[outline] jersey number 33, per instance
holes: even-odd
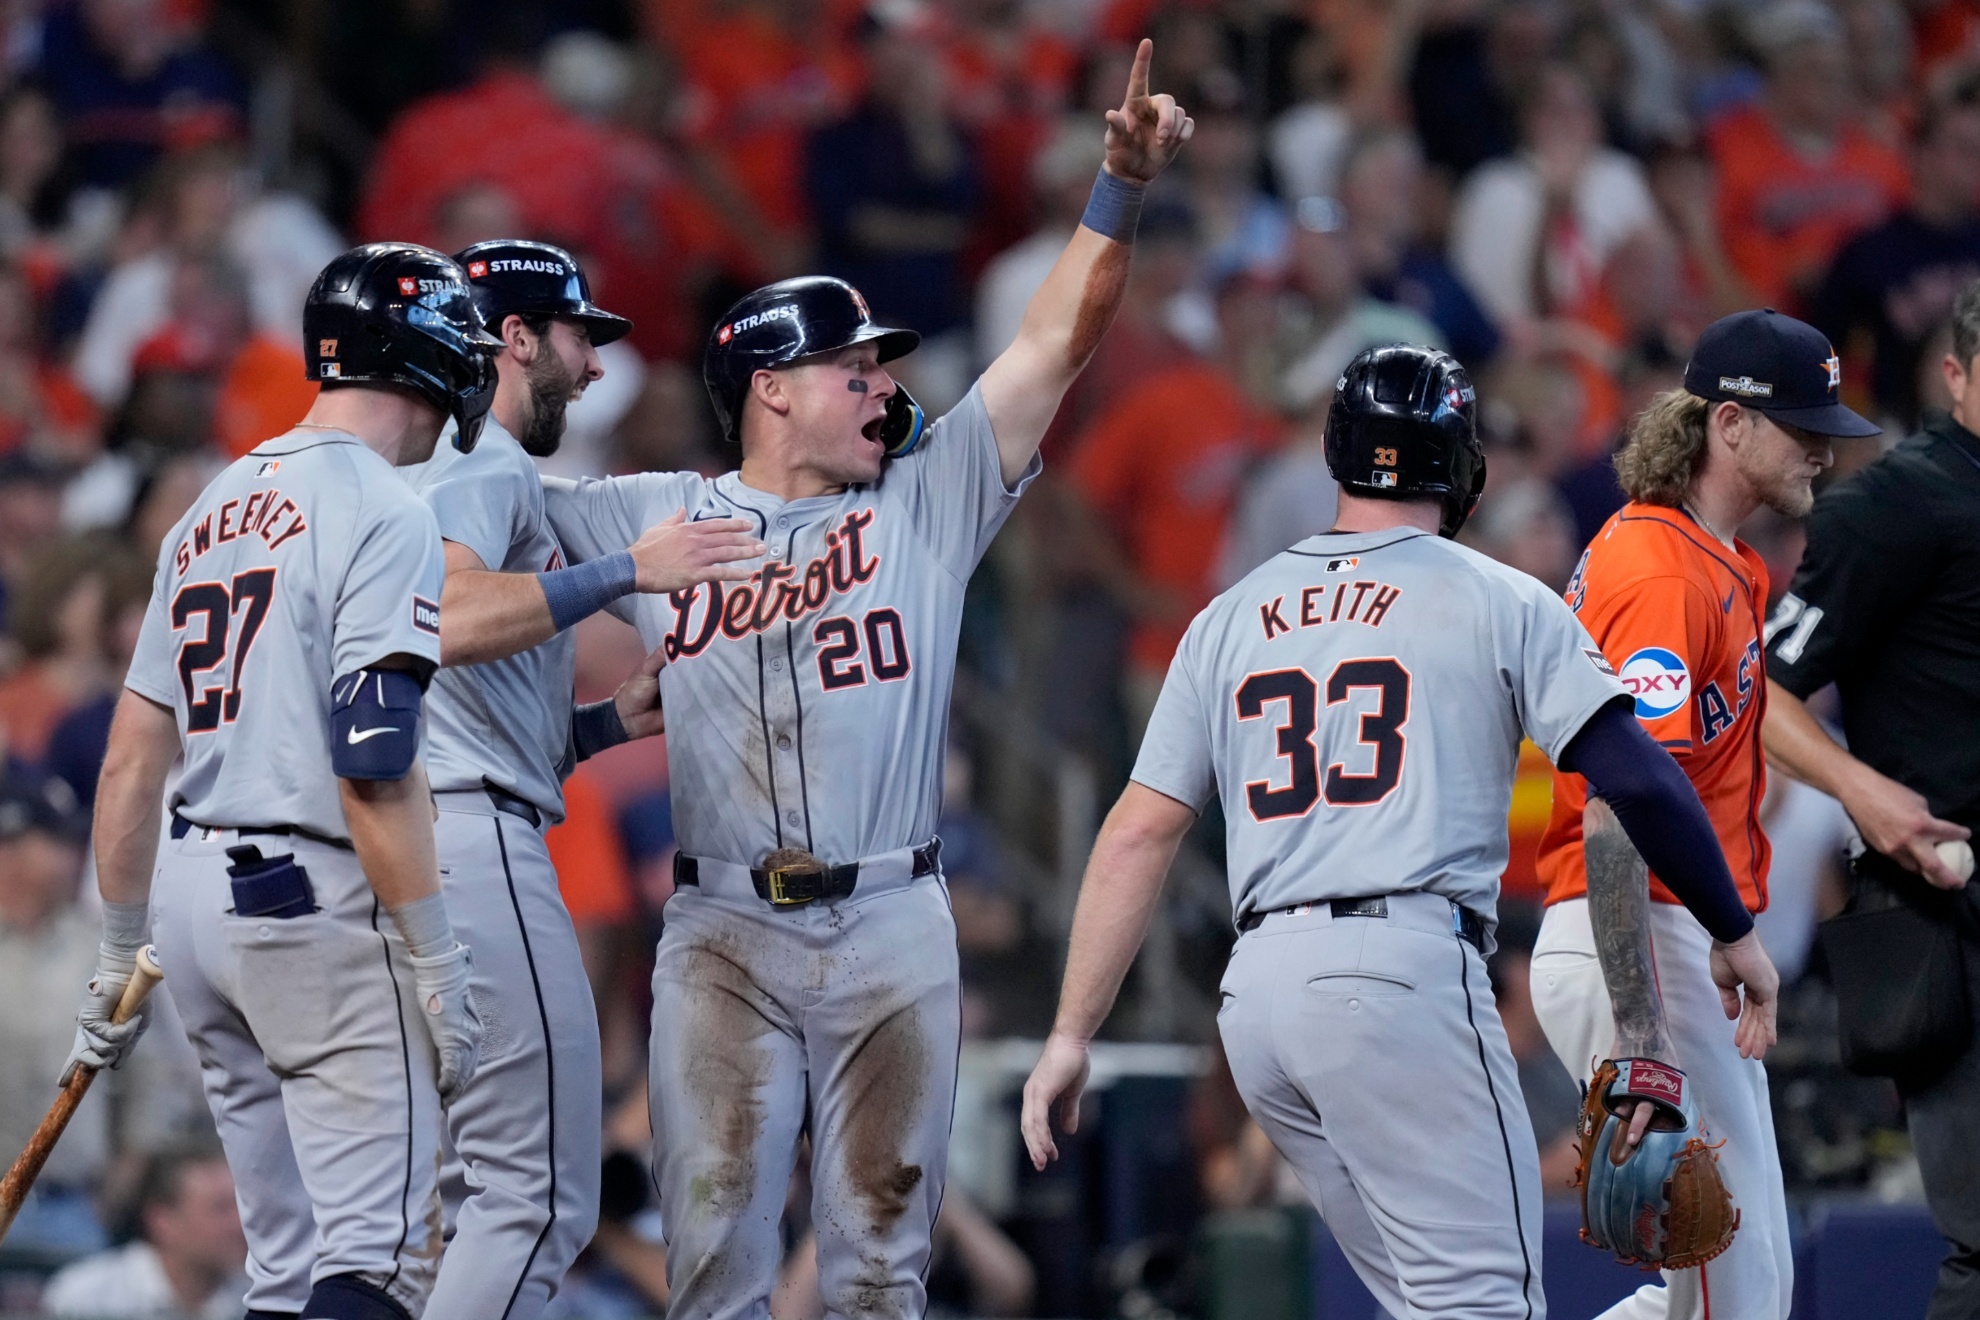
[[[1265,717],[1269,709],[1285,715],[1276,729],[1276,755],[1286,765],[1274,778],[1245,784],[1249,810],[1257,822],[1304,817],[1323,799],[1332,807],[1370,806],[1385,799],[1399,784],[1407,748],[1402,730],[1409,713],[1411,682],[1410,673],[1393,657],[1341,660],[1321,684],[1304,668],[1280,669],[1249,674],[1235,692],[1236,716],[1240,723]],[[1344,762],[1334,762],[1321,769],[1319,748],[1313,739],[1321,716],[1321,693],[1328,709],[1346,704],[1357,689],[1374,691],[1374,705],[1359,712],[1356,744],[1372,749],[1372,770],[1350,774]],[[1341,718],[1355,718],[1352,709],[1339,712]]]

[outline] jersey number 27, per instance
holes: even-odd
[[[1406,748],[1401,728],[1409,714],[1410,674],[1396,659],[1385,657],[1341,661],[1325,682],[1325,703],[1330,707],[1346,702],[1355,689],[1374,689],[1379,695],[1375,708],[1359,715],[1358,741],[1374,749],[1374,766],[1368,774],[1349,774],[1343,762],[1330,763],[1322,776],[1314,738],[1319,712],[1320,684],[1302,667],[1250,674],[1236,691],[1237,719],[1244,721],[1260,718],[1269,704],[1283,703],[1287,719],[1276,728],[1276,755],[1290,765],[1290,781],[1279,788],[1264,780],[1246,783],[1248,807],[1258,822],[1305,816],[1323,796],[1330,806],[1366,806],[1382,801],[1399,784]]]
[[[248,655],[272,602],[276,568],[268,567],[235,574],[230,587],[218,582],[189,583],[181,587],[171,604],[171,621],[174,632],[186,629],[195,615],[202,616],[202,636],[181,642],[176,666],[187,705],[187,733],[210,732],[238,717],[242,695],[242,678]],[[230,625],[239,616],[238,635],[234,642],[230,682],[225,686],[196,687],[196,676],[227,662]]]

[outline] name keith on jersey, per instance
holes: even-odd
[[[308,528],[298,507],[276,488],[252,492],[242,499],[231,499],[222,504],[217,512],[209,510],[174,550],[174,565],[179,574],[185,574],[193,561],[217,544],[224,544],[241,536],[252,534],[260,535],[271,551]]]
[[[662,640],[668,661],[700,654],[718,634],[736,641],[764,631],[780,620],[793,622],[821,610],[833,597],[847,593],[874,577],[881,559],[865,555],[864,531],[874,521],[873,509],[847,513],[838,527],[825,535],[826,553],[811,560],[802,570],[771,558],[747,580],[726,584],[715,582],[668,594],[677,618]]]
[[[1290,608],[1284,594],[1258,606],[1261,625],[1267,642],[1292,630],[1339,622],[1358,622],[1370,627],[1379,627],[1401,593],[1400,588],[1367,579],[1309,586],[1299,592],[1295,603]],[[1288,622],[1289,608],[1294,622]]]

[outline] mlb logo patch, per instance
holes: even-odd
[[[1397,484],[1397,473],[1390,471],[1376,471],[1371,474],[1370,484],[1376,487],[1385,488],[1394,488]]]
[[[338,339],[333,338],[319,339],[318,357],[333,358],[337,356],[339,343]]]
[[[440,629],[440,608],[437,603],[415,596],[412,605],[412,620],[415,628],[430,634],[438,636]]]
[[[470,278],[480,279],[486,276],[488,269],[487,261],[477,261],[468,263],[467,272]]]
[[[418,281],[412,277],[399,277],[397,281],[399,292],[404,296],[415,296],[418,292]]]
[[[333,362],[320,363],[319,372],[321,379],[333,379],[341,377],[341,364]]]
[[[259,464],[254,475],[255,479],[264,479],[275,475],[281,465],[279,460],[266,460]]]
[[[1359,562],[1358,556],[1330,559],[1325,562],[1325,572],[1334,573],[1351,572],[1358,568]]]

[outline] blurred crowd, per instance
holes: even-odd
[[[1155,38],[1154,82],[1196,117],[1194,141],[1147,201],[1125,308],[1046,439],[1046,470],[971,586],[943,836],[965,959],[967,1032],[975,1039],[1044,1033],[1069,903],[1067,862],[1117,787],[1184,624],[1219,589],[1333,516],[1321,442],[1333,380],[1360,348],[1399,339],[1448,347],[1477,377],[1492,477],[1468,541],[1557,588],[1621,495],[1608,462],[1626,417],[1679,378],[1696,332],[1722,313],[1767,304],[1814,321],[1842,354],[1846,398],[1896,439],[1945,399],[1936,369],[1954,294],[1980,272],[1980,0],[561,0],[348,0],[336,5],[221,0],[10,0],[0,11],[0,1159],[12,1155],[47,1103],[95,944],[86,821],[113,703],[147,599],[156,544],[214,471],[307,409],[298,313],[315,272],[349,241],[410,238],[451,251],[490,237],[541,237],[580,254],[600,303],[634,319],[545,468],[565,474],[730,466],[698,383],[700,337],[735,295],[776,277],[822,270],[854,281],[877,317],[925,336],[899,374],[937,412],[1004,346],[1082,211],[1136,37]],[[84,1262],[155,1314],[192,1314],[234,1285],[210,1246],[226,1213],[191,1056],[154,1031],[132,1072],[97,1087],[8,1248]],[[1778,780],[1765,808],[1777,855],[1765,937],[1794,987],[1775,1084],[1791,1187],[1904,1186],[1891,1100],[1838,1072],[1812,927],[1838,897],[1834,860],[1850,825],[1828,799]],[[620,747],[580,770],[553,845],[600,1003],[617,1145],[636,1151],[651,942],[672,881],[664,747]],[[1181,864],[1163,930],[1117,1021],[1126,1035],[1204,1043],[1230,928],[1212,819]],[[1574,1095],[1530,1021],[1519,932],[1534,926],[1532,850],[1548,814],[1547,764],[1528,747],[1513,807],[1501,986],[1544,1148],[1557,1156]],[[1189,1108],[1204,1205],[1250,1205],[1284,1190],[1212,1065]],[[960,1305],[1020,1311],[1031,1288],[959,1197]],[[638,659],[631,631],[601,615],[581,629],[580,696],[604,696]],[[653,1279],[634,1176],[598,1242],[632,1296]],[[1774,517],[1749,534],[1783,588],[1802,549],[1798,527]],[[1838,475],[1877,456],[1876,441],[1839,443]],[[30,1302],[0,1270],[0,1311]]]

